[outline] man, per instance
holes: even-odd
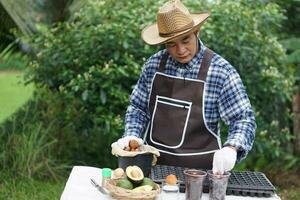
[[[213,168],[213,172],[221,174],[232,169],[234,165],[246,156],[252,146],[255,135],[256,126],[254,113],[242,82],[236,70],[222,57],[205,47],[198,37],[199,28],[209,16],[209,13],[195,14],[190,14],[186,7],[178,0],[166,2],[159,10],[157,16],[157,23],[144,28],[142,35],[143,40],[150,45],[157,45],[164,44],[166,48],[151,56],[144,65],[141,75],[131,95],[131,103],[127,110],[125,121],[125,135],[117,142],[121,148],[128,146],[129,140],[135,138],[141,145],[144,141],[140,138],[145,131],[144,139],[146,143],[157,148],[161,154],[157,163],[162,164],[195,168],[209,169]],[[227,139],[222,147],[219,130],[219,123],[222,119],[229,127]]]

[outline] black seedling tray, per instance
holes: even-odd
[[[229,195],[254,196],[261,197],[269,197],[275,194],[276,189],[268,179],[262,172],[242,171],[232,171],[228,182],[226,194]],[[151,168],[150,178],[157,183],[161,183],[165,178],[169,174],[175,174],[179,180],[180,186],[180,192],[185,192],[185,180],[184,176],[183,171],[189,168],[171,166],[161,165],[157,165]],[[209,183],[208,178],[206,178],[203,185],[203,192],[208,192],[209,187]]]

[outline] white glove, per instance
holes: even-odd
[[[132,140],[136,140],[140,146],[141,145],[144,143],[142,139],[135,136],[125,136],[125,137],[118,139],[117,143],[120,148],[123,149],[124,149],[124,148],[129,146],[129,141]]]
[[[223,147],[223,148],[215,152],[213,159],[213,170],[212,168],[213,174],[224,174],[224,172],[230,171],[234,166],[236,162],[237,155],[237,151],[234,149],[230,147]]]

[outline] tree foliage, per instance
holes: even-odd
[[[299,16],[300,8],[300,1],[298,0],[289,0],[285,1],[281,0],[272,0],[275,2],[279,4],[283,10],[284,13],[286,17],[283,22],[283,26],[281,27],[280,36],[282,45],[284,46],[287,52],[287,55],[284,60],[285,62],[284,64],[289,66],[292,68],[295,80],[295,84],[294,85],[295,91],[299,93],[300,89],[300,35],[300,31],[298,26],[300,19],[300,14]]]
[[[0,5],[0,40],[0,47],[1,49],[5,47],[4,46],[9,44],[10,42],[14,40],[14,37],[11,36],[9,30],[15,27],[16,26],[14,22],[10,17],[9,15],[4,8],[0,2]]]
[[[258,1],[247,0],[243,1],[228,1],[223,1],[218,5],[213,5],[211,8],[212,15],[209,22],[204,25],[202,32],[202,38],[209,46],[228,60],[236,67],[240,74],[246,87],[251,103],[256,111],[257,127],[256,139],[253,150],[247,160],[242,163],[243,166],[258,168],[266,167],[271,160],[278,160],[278,164],[283,162],[288,163],[295,163],[296,158],[292,155],[291,135],[290,128],[290,105],[294,80],[291,69],[282,63],[285,57],[285,52],[278,40],[278,32],[281,28],[281,24],[285,18],[280,8],[277,4]],[[192,7],[196,8],[197,4]]]
[[[79,162],[86,162],[90,164],[111,165],[110,144],[123,134],[123,120],[130,92],[137,79],[143,63],[148,56],[157,51],[159,47],[150,47],[141,41],[140,34],[143,27],[154,22],[156,11],[163,1],[154,2],[149,0],[135,1],[124,1],[113,0],[109,1],[87,1],[86,5],[73,17],[72,21],[58,24],[47,32],[35,38],[33,43],[37,52],[37,58],[32,64],[28,79],[39,87],[39,96],[45,104],[45,109],[42,120],[56,119],[56,127],[52,131],[59,140],[58,154],[63,158]],[[249,166],[260,168],[272,160],[288,162],[295,158],[289,153],[290,132],[289,127],[290,114],[289,105],[293,78],[290,71],[280,63],[285,53],[277,38],[277,31],[283,19],[283,15],[276,4],[250,0],[240,1],[222,1],[218,4],[211,4],[197,1],[187,0],[183,2],[194,11],[211,10],[211,16],[201,29],[200,36],[202,41],[208,46],[231,62],[238,70],[243,80],[257,116],[257,138],[254,149],[244,164],[244,167]]]

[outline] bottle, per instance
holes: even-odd
[[[102,180],[101,185],[104,187],[107,181],[107,180],[111,179],[111,176],[112,172],[110,168],[103,168],[102,171]]]

